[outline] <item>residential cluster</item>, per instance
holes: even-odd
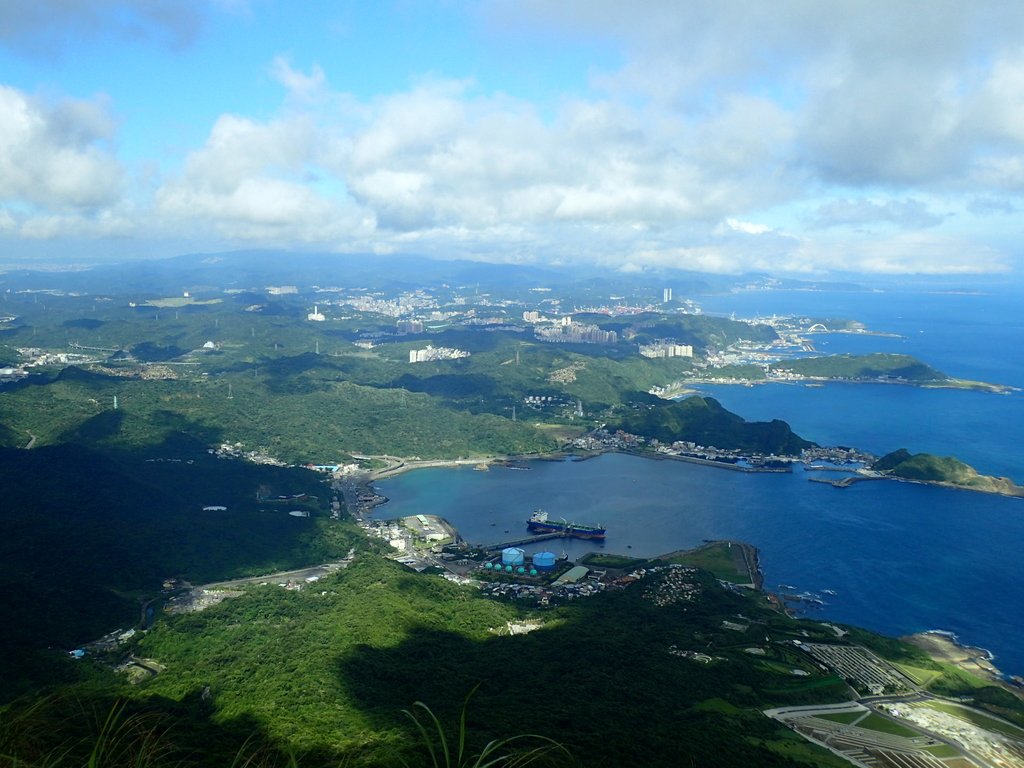
[[[808,465],[817,462],[828,462],[832,464],[858,464],[869,466],[877,460],[877,456],[871,453],[853,448],[841,447],[822,447],[817,446],[804,449],[801,453],[801,461]]]
[[[595,325],[575,322],[568,317],[564,317],[559,324],[548,326],[535,327],[535,335],[538,340],[547,342],[564,343],[615,344],[618,340],[618,334],[614,331],[605,331]]]
[[[576,374],[587,366],[584,361],[576,361],[565,367],[553,371],[548,377],[548,381],[553,383],[566,384],[573,383],[576,379]]]
[[[679,344],[673,341],[661,341],[647,345],[640,345],[639,350],[640,354],[645,357],[654,359],[661,358],[684,357],[693,357],[693,349],[692,345]]]
[[[834,466],[848,466],[856,468],[872,465],[878,457],[868,452],[846,447],[812,447],[803,450],[799,456],[766,455],[701,445],[691,441],[677,441],[666,445],[655,439],[649,439],[619,430],[612,433],[604,429],[597,429],[572,440],[569,445],[574,449],[591,452],[612,450],[631,451],[646,448],[666,456],[711,461],[749,470],[783,468],[798,461],[813,469],[830,469]]]
[[[75,353],[53,352],[31,347],[29,348],[17,348],[17,352],[25,359],[19,369],[50,365],[79,365],[97,362],[102,356]],[[117,350],[103,350],[111,353]],[[82,349],[88,348],[78,347]]]
[[[465,358],[471,356],[468,351],[453,348],[443,347],[434,347],[430,345],[423,349],[418,349],[409,350],[409,363],[428,362]]]
[[[690,441],[676,441],[670,444],[664,444],[656,439],[647,439],[642,436],[618,430],[612,433],[604,429],[598,429],[572,441],[572,447],[584,450],[611,450],[634,451],[644,446],[663,455],[689,459],[696,459],[732,465],[749,469],[762,468],[775,462],[797,461],[797,457],[777,456],[773,454],[765,455],[733,449],[726,449],[703,445]]]
[[[253,463],[277,466],[287,466],[286,463],[268,454],[261,449],[251,450],[245,450],[242,443],[238,442],[234,443],[222,443],[215,449],[208,449],[208,453],[214,454],[218,458],[239,458],[244,459]]]
[[[396,324],[396,333],[400,335],[415,334],[423,333],[424,329],[424,324],[422,320],[399,320]]]
[[[599,581],[589,579],[583,582],[546,585],[532,584],[520,582],[482,582],[480,586],[482,593],[490,597],[529,601],[542,606],[556,605],[560,602],[592,596],[605,590],[605,584]]]
[[[559,412],[563,415],[570,417],[583,415],[582,401],[578,398],[573,398],[565,396],[537,395],[529,395],[522,398],[525,406],[536,411],[552,411]]]
[[[661,578],[649,581],[644,591],[644,597],[661,607],[672,605],[683,602],[693,602],[700,593],[701,589],[693,577],[698,573],[696,568],[673,564],[668,566],[640,569],[634,572],[639,579],[649,574],[661,574]]]

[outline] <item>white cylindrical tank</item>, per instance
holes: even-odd
[[[525,560],[525,553],[521,548],[513,547],[509,547],[502,550],[502,564],[516,566],[524,564]]]
[[[554,569],[556,560],[556,556],[553,552],[545,551],[535,553],[532,557],[532,561],[535,568],[539,571],[545,571]]]

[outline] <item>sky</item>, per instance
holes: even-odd
[[[721,273],[1019,275],[1024,268],[1024,4],[1016,0],[772,0],[646,0],[643,4],[598,0],[305,0],[4,0],[0,5],[0,260],[46,265],[254,248],[346,253],[404,253],[505,262],[595,265],[630,272],[673,267]]]

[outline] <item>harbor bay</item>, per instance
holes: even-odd
[[[473,543],[488,544],[522,537],[533,509],[544,508],[553,519],[607,527],[605,543],[570,539],[542,542],[526,549],[553,549],[574,558],[595,550],[649,557],[696,545],[707,539],[736,539],[757,545],[767,590],[785,584],[796,591],[823,594],[825,605],[807,609],[809,616],[853,624],[895,636],[940,628],[954,633],[964,642],[990,649],[1004,674],[1024,674],[1024,653],[1018,641],[1024,626],[1018,607],[1024,603],[1024,587],[1019,580],[1019,542],[1024,540],[1024,505],[1017,499],[894,481],[863,483],[842,490],[808,480],[813,475],[798,467],[791,473],[741,473],[671,461],[658,461],[622,454],[606,454],[590,460],[531,461],[526,472],[496,467],[485,473],[466,467],[414,471],[377,483],[377,489],[391,500],[375,511],[378,519],[432,513],[445,518]]]

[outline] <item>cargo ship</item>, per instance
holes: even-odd
[[[527,522],[528,530],[532,533],[559,533],[567,537],[595,540],[604,540],[606,536],[606,528],[599,526],[592,526],[575,523],[569,523],[564,520],[554,521],[550,520],[547,512],[542,510],[536,510]]]

